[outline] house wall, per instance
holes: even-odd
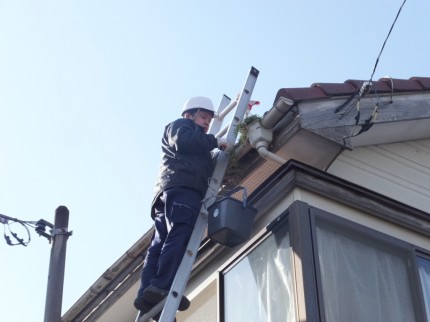
[[[330,167],[327,172],[399,201],[416,208],[427,212],[430,207],[430,187],[428,183],[430,182],[430,139],[421,140],[379,145],[366,146],[357,148],[351,151],[344,151],[333,163]]]
[[[303,189],[296,189],[295,193],[297,200],[302,200],[310,205],[331,213],[346,219],[399,239],[423,248],[430,251],[430,238],[416,233],[405,228],[380,218],[340,203],[331,200]]]
[[[211,283],[210,283],[203,288],[193,293],[196,293],[188,296],[192,299],[191,305],[189,310],[177,313],[177,321],[188,322],[213,322],[217,321],[217,309],[218,305],[217,288],[217,283],[216,279],[211,279]]]
[[[288,183],[284,184],[288,179],[274,185],[263,199],[257,202],[256,207],[260,210],[253,228],[253,236],[249,242],[232,249],[219,246],[216,254],[202,264],[203,268],[192,276],[187,286],[186,294],[190,299],[192,304],[189,310],[177,314],[177,322],[188,322],[201,321],[214,322],[218,321],[218,290],[217,279],[218,273],[234,260],[241,256],[244,250],[260,237],[266,231],[265,227],[279,216],[295,201],[299,200],[315,207],[418,246],[426,250],[430,250],[430,238],[407,229],[392,222],[358,209],[319,193],[305,187],[291,187]],[[327,172],[389,197],[427,212],[430,205],[430,189],[426,185],[430,180],[430,140],[421,140],[409,142],[361,147],[351,151],[344,151],[332,165]],[[134,285],[121,299],[104,312],[98,321],[120,321],[129,322],[134,321],[136,313],[132,306],[132,301],[138,285]]]
[[[188,296],[192,302],[191,308],[188,311],[177,314],[178,321],[183,322],[205,321],[212,322],[218,321],[217,311],[218,303],[217,273],[221,271],[235,259],[239,257],[243,251],[259,238],[265,230],[266,226],[285,211],[294,201],[300,200],[310,205],[383,233],[415,245],[430,251],[430,238],[416,233],[398,225],[352,207],[327,198],[318,194],[302,188],[295,188],[283,196],[267,213],[260,215],[253,228],[253,237],[246,243],[233,249],[223,248],[223,251],[216,256],[197,274],[189,281],[187,289]]]

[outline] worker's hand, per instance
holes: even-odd
[[[228,142],[226,138],[217,138],[217,142],[218,146],[219,149],[225,151],[229,151],[233,146],[233,144],[229,142]]]

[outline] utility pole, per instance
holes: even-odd
[[[52,236],[53,242],[51,250],[50,262],[48,280],[45,308],[45,313],[44,322],[60,322],[61,318],[62,301],[64,278],[67,238],[72,234],[68,232],[69,210],[64,206],[60,206],[56,209],[55,216],[55,223],[52,232]]]

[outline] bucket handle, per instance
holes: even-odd
[[[243,208],[246,208],[247,200],[247,191],[246,187],[242,186],[238,186],[236,187],[227,193],[227,194],[217,201],[217,202],[221,202],[221,201],[226,199],[228,198],[235,193],[241,190],[243,190],[242,200]]]

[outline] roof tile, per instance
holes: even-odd
[[[356,87],[351,84],[345,83],[316,83],[311,86],[321,88],[322,91],[328,96],[338,96],[349,95],[355,92],[356,91]]]
[[[421,85],[423,89],[428,90],[430,90],[430,77],[413,77],[409,79],[417,82]]]
[[[388,85],[387,83],[379,81],[372,81],[372,86],[370,90],[370,93],[378,93],[391,92],[391,85]],[[363,83],[366,81],[362,80],[348,80],[345,82],[352,84],[357,88],[361,88]]]
[[[422,90],[422,86],[417,82],[413,80],[398,79],[390,78],[383,78],[379,81],[384,82],[385,82],[391,87],[389,88],[393,87],[393,92],[405,92],[418,91]]]
[[[315,83],[310,86],[312,87],[300,88],[283,88],[279,89],[275,98],[275,104],[280,97],[284,97],[295,101],[312,100],[335,97],[333,96],[348,96],[361,87],[365,80],[358,80],[350,79],[342,83]],[[430,77],[412,77],[409,79],[398,79],[387,77],[386,78],[382,78],[377,81],[372,81],[372,87],[370,91],[371,94],[397,92],[415,92],[419,91],[430,90]]]
[[[310,100],[324,98],[327,96],[320,88],[315,87],[312,87],[308,88],[283,88],[278,91],[275,102],[279,99],[277,98],[283,97],[294,100],[295,101]]]

